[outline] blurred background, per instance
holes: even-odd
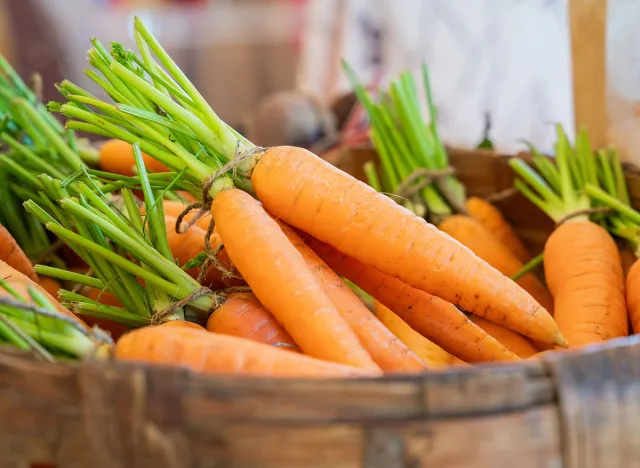
[[[316,120],[311,132],[324,132],[340,123],[353,101],[343,99],[350,90],[339,62],[344,57],[365,82],[377,81],[406,69],[417,70],[423,61],[429,65],[442,136],[447,144],[464,148],[473,147],[482,139],[487,116],[491,116],[491,138],[499,151],[511,152],[522,149],[519,139],[527,139],[548,150],[553,138],[552,123],[560,122],[570,131],[574,124],[568,0],[333,0],[0,0],[0,49],[25,78],[35,71],[43,75],[44,99],[57,99],[53,83],[64,77],[92,88],[83,74],[90,37],[97,37],[106,43],[115,40],[132,46],[131,18],[139,14],[223,118],[247,133],[263,130],[264,145],[284,126],[277,118],[297,102],[297,121]],[[609,0],[608,33],[609,54],[608,59],[610,111],[613,115],[610,133],[622,148],[640,149],[638,112],[640,75],[633,65],[640,35],[631,33],[640,18],[638,0]],[[339,103],[344,108],[327,116],[322,112]],[[275,100],[274,93],[288,91]],[[307,107],[298,104],[303,95]]]

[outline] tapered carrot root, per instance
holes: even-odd
[[[524,337],[513,331],[501,326],[488,321],[479,317],[473,315],[469,318],[473,322],[505,346],[505,347],[518,356],[523,359],[529,358],[539,351],[528,341]]]
[[[507,277],[511,277],[520,271],[524,265],[507,247],[504,243],[473,218],[461,215],[452,215],[447,218],[437,227],[470,249],[479,257],[484,260]],[[540,304],[551,313],[553,307],[553,300],[545,285],[536,278],[531,272],[516,281],[524,289]]]
[[[628,320],[625,302],[624,283],[620,257],[616,244],[606,230],[593,222],[576,220],[564,223],[553,232],[547,241],[544,252],[544,265],[546,278],[555,301],[555,319],[571,347],[600,342],[609,339],[628,335]]]
[[[637,260],[630,269],[626,277],[626,301],[632,328],[633,332],[636,334],[640,333],[640,260]]]
[[[427,369],[427,364],[417,355],[400,339],[395,335],[379,320],[372,313],[334,271],[326,265],[310,247],[295,233],[291,227],[277,221],[286,236],[302,256],[323,290],[354,332],[363,346],[384,372],[419,372]]]
[[[305,353],[318,358],[380,372],[379,368],[359,342],[357,337],[323,291],[302,257],[276,223],[257,201],[246,193],[236,189],[228,189],[217,194],[212,203],[211,210],[216,226],[230,258],[259,300],[278,320]]]
[[[517,356],[509,351],[500,343],[474,324],[459,310],[451,304],[441,299],[407,285],[401,281],[377,270],[343,254],[332,247],[307,235],[302,235],[305,241],[336,273],[347,278],[396,314],[412,328],[450,353],[469,363],[488,361],[501,361],[520,360]]]
[[[413,287],[438,296],[469,311],[515,330],[532,338],[562,345],[567,343],[549,313],[519,286],[453,239],[385,196],[305,150],[291,147],[270,148],[264,152],[253,169],[251,178],[254,189],[267,210],[277,217],[362,262],[399,279]]]
[[[343,377],[376,376],[379,372],[324,361],[300,354],[285,351],[269,345],[237,337],[166,324],[159,326],[150,326],[135,330],[121,337],[115,347],[115,358],[121,360],[185,367],[199,373],[212,373],[301,378],[332,378]]]
[[[52,297],[42,286],[17,270],[13,268],[5,262],[0,260],[0,278],[2,278],[19,294],[25,298],[29,297],[28,287],[31,286],[44,295],[56,308],[62,314],[75,319],[80,324],[88,328],[85,322],[84,322],[74,314],[61,305],[56,298]]]
[[[286,350],[301,352],[292,338],[282,327],[271,313],[264,308],[254,294],[247,292],[245,293],[234,293],[229,295],[224,303],[213,312],[208,319],[206,329],[212,332],[235,336],[275,346],[279,346]]]
[[[38,281],[38,277],[31,262],[13,237],[5,227],[0,224],[0,259],[16,270],[29,278],[33,281]]]
[[[169,245],[171,251],[178,264],[182,266],[194,258],[199,254],[205,251],[204,246],[206,231],[204,231],[197,226],[193,226],[183,233],[177,233],[174,228],[176,220],[165,214],[165,220]],[[237,275],[231,276],[219,270],[214,264],[208,267],[206,275],[202,281],[202,285],[215,289],[220,289],[235,286],[246,285],[245,281]],[[218,256],[219,263],[226,271],[230,271],[231,267],[231,262],[225,249],[222,249]],[[214,250],[221,244],[220,236],[215,232],[211,235],[210,243],[211,249]],[[194,278],[198,277],[202,267],[198,267],[187,270],[187,273]]]
[[[410,349],[415,353],[432,369],[444,369],[454,364],[458,364],[459,360],[414,330],[405,322],[400,319],[397,315],[380,303],[376,301],[375,306],[376,317],[400,340]]]
[[[531,254],[514,229],[506,220],[500,211],[493,205],[482,198],[471,196],[466,199],[465,207],[469,215],[477,221],[491,233],[523,263],[527,263],[531,258]]]

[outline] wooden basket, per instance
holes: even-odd
[[[9,350],[0,353],[0,467],[27,468],[46,461],[60,468],[180,467],[345,467],[390,468],[400,467],[573,468],[628,468],[640,465],[640,341],[636,336],[574,351],[551,354],[539,361],[459,368],[417,376],[397,376],[380,379],[301,381],[196,375],[184,370],[113,363],[88,362],[70,366],[35,361],[23,353]],[[504,159],[490,153],[451,151],[451,160],[473,194],[488,195],[510,188],[513,176]],[[518,195],[505,198],[499,205],[532,245],[539,247],[552,225]],[[359,176],[362,163],[372,157],[370,149],[346,152],[336,164]],[[630,189],[635,202],[640,201],[640,177],[629,170]]]

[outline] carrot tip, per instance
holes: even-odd
[[[567,341],[560,331],[556,331],[554,334],[554,339],[553,343],[563,348],[567,348],[570,346],[569,345]]]

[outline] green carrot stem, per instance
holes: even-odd
[[[49,174],[54,177],[62,179],[64,178],[64,174],[55,167],[43,159],[38,156],[30,149],[16,140],[7,133],[3,133],[0,137],[0,139],[6,143],[15,150],[36,168],[41,171]]]
[[[375,165],[372,161],[370,161],[364,164],[363,169],[369,185],[378,192],[383,192],[382,188]]]
[[[83,274],[44,265],[35,265],[35,270],[39,275],[46,276],[58,279],[62,281],[68,281],[101,290],[105,288],[104,284],[100,279]]]
[[[543,254],[541,253],[532,259],[523,266],[522,269],[511,277],[512,281],[517,281],[536,268],[543,263]]]
[[[606,206],[611,208],[634,223],[640,226],[640,213],[628,205],[603,190],[595,185],[587,184],[584,189],[585,191],[590,197]]]

